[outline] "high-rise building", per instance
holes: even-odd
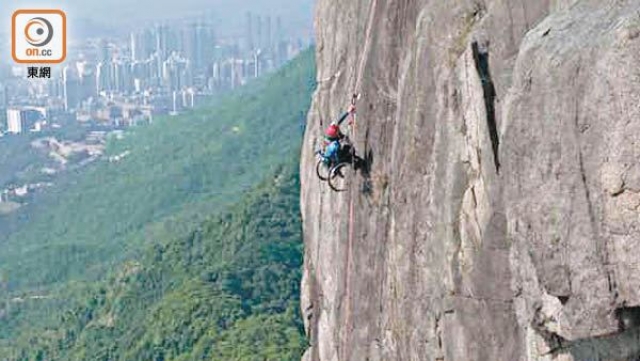
[[[166,55],[165,46],[165,42],[163,32],[164,34],[164,26],[157,26],[155,29],[155,52],[154,56],[155,60],[156,70],[155,72],[158,78],[160,78],[162,74],[162,65]]]
[[[7,130],[9,133],[18,134],[22,132],[22,126],[21,111],[18,109],[7,109]]]
[[[266,21],[265,36],[264,47],[270,52],[272,49],[272,31],[271,16],[267,16]]]
[[[263,56],[262,52],[259,50],[255,52],[253,62],[254,69],[253,70],[253,77],[256,78],[260,77],[263,74],[264,70],[263,60]]]
[[[181,52],[184,48],[183,40],[179,31],[175,28],[166,26],[165,35],[165,50],[167,55],[176,52]]]
[[[57,73],[55,77],[53,77],[53,75],[51,80],[47,82],[47,93],[50,99],[52,100],[55,98],[61,98],[63,95],[63,90],[61,78]]]
[[[206,35],[203,27],[199,24],[193,23],[183,29],[183,35],[182,39],[183,49],[183,54],[187,59],[191,61],[195,69],[199,69],[204,66],[205,61],[203,51],[206,45]]]
[[[260,49],[262,49],[264,44],[263,43],[263,31],[262,18],[258,15],[256,18],[256,41],[255,48]]]
[[[20,111],[20,119],[23,132],[25,129],[30,130],[41,131],[42,122],[46,120],[47,116],[46,108],[34,107],[23,107]]]
[[[197,69],[203,69],[206,67],[210,66],[213,60],[215,52],[215,35],[213,29],[210,25],[205,24],[201,24],[198,29],[197,44],[196,59],[193,61],[197,61]]]
[[[247,62],[241,59],[230,59],[231,67],[231,89],[234,89],[244,84],[246,80],[246,72],[247,72],[246,68]]]
[[[81,102],[92,97],[96,97],[98,93],[97,84],[96,66],[88,62],[85,61],[81,62],[77,62],[76,65],[78,76],[79,82],[78,95]]]
[[[147,87],[149,83],[148,81],[151,77],[150,67],[151,61],[145,61],[143,62],[135,62],[131,64],[131,74],[133,81],[133,87],[135,92],[139,92],[143,91]]]
[[[217,61],[213,63],[212,69],[211,78],[209,82],[209,90],[213,91],[220,90],[222,87],[222,69],[221,62]]]
[[[189,88],[182,91],[182,106],[185,108],[194,108],[195,106],[195,91],[193,88]]]
[[[274,39],[275,37],[275,42],[279,43],[280,42],[283,40],[284,36],[282,22],[282,20],[280,16],[277,16],[276,21],[276,29]]]
[[[76,67],[65,66],[63,69],[63,93],[64,109],[67,111],[71,111],[78,108],[81,102],[80,95],[80,82],[78,73]]]
[[[160,75],[162,72],[162,63],[175,52],[181,52],[184,48],[181,34],[177,33],[174,29],[166,25],[161,25],[156,27],[156,53],[159,57],[160,62],[158,72]]]
[[[172,105],[170,114],[177,114],[178,109],[178,93],[177,91],[173,91],[172,94]]]
[[[10,108],[6,110],[7,118],[7,130],[9,133],[18,134],[28,130],[39,131],[44,122],[47,118],[47,108],[26,106],[19,108]]]
[[[163,58],[165,53],[166,53],[166,35],[167,27],[164,25],[160,25],[155,28],[155,52],[162,58]]]
[[[142,61],[147,60],[156,49],[156,45],[154,35],[148,30],[137,32],[131,32],[129,41],[130,43],[131,59],[134,61]]]
[[[246,34],[245,33],[247,49],[248,53],[249,52],[253,50],[255,46],[253,36],[253,16],[251,12],[247,12],[246,17],[247,21],[246,30],[245,28]]]
[[[141,60],[141,44],[139,35],[135,32],[131,32],[129,37],[131,57],[132,60],[135,61]]]
[[[120,61],[112,63],[112,77],[114,86],[114,90],[121,93],[129,93],[133,88],[133,78],[131,74],[131,67],[127,62],[123,61]]]
[[[163,64],[163,86],[172,91],[176,91],[191,85],[191,78],[190,65],[188,60],[181,57],[174,53]]]
[[[96,89],[97,93],[104,92],[112,92],[113,88],[111,81],[111,68],[109,63],[104,63],[100,62],[96,67]]]
[[[112,57],[112,50],[110,45],[106,40],[102,39],[99,43],[98,47],[98,60],[99,62],[108,63],[111,61]]]
[[[284,36],[282,24],[282,20],[279,15],[276,20],[276,29],[274,37],[274,47],[273,54],[276,66],[280,66],[286,62],[286,58],[287,46],[284,40]]]
[[[148,62],[149,82],[151,86],[160,86],[161,84],[162,74],[163,62],[157,54],[153,54],[151,58],[150,58]]]
[[[2,83],[0,83],[0,111],[6,107],[7,105],[7,97],[5,85]]]
[[[142,36],[143,42],[140,47],[142,52],[141,56],[145,56],[143,60],[147,60],[155,51],[155,34],[153,30],[154,29],[146,28],[144,31]]]

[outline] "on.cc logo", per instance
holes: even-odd
[[[34,64],[49,63],[62,63],[66,57],[66,14],[62,11],[58,9],[22,9],[14,12],[12,19],[12,55],[15,62],[20,63]]]

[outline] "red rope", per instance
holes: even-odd
[[[353,250],[354,228],[355,211],[353,189],[352,185],[349,190],[349,196],[350,200],[349,205],[348,242],[346,272],[346,293],[345,330],[345,338],[343,346],[344,354],[342,360],[346,361],[349,348],[349,335],[351,331],[351,276],[351,262]],[[353,141],[354,143],[357,135],[357,122],[355,110],[352,114],[352,134]],[[355,170],[355,151],[352,155],[352,166]],[[352,99],[352,105],[355,105],[357,99],[357,95],[354,95]]]
[[[346,271],[346,291],[345,330],[344,344],[342,346],[343,354],[341,358],[342,361],[347,361],[347,353],[350,348],[349,336],[351,331],[351,286],[350,282],[351,268],[351,262],[353,246],[355,213],[353,185],[349,188],[349,196],[350,200],[349,205],[348,245]],[[361,82],[363,77],[364,67],[369,51],[372,31],[377,5],[377,0],[372,0],[369,12],[369,16],[365,31],[365,41],[364,50],[361,60],[359,64],[355,87],[357,93],[360,91]],[[357,122],[355,110],[352,115],[352,149],[355,149],[354,145],[357,135]],[[352,104],[354,106],[360,94],[355,93],[352,98]],[[352,168],[356,165],[355,152],[352,158]]]

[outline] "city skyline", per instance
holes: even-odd
[[[315,0],[272,0],[268,1],[250,0],[139,0],[135,1],[123,0],[98,1],[92,0],[71,0],[39,1],[16,0],[0,3],[0,14],[8,21],[15,10],[23,8],[57,8],[65,11],[70,19],[70,29],[73,35],[73,28],[77,27],[77,37],[84,37],[85,33],[110,33],[122,35],[142,25],[147,26],[160,22],[173,22],[180,19],[205,15],[210,17],[214,17],[221,27],[226,29],[231,33],[225,35],[234,35],[243,30],[242,15],[248,11],[267,16],[274,16],[279,15],[287,19],[285,32],[292,34],[297,33],[303,28],[312,29],[312,18]],[[0,30],[0,35],[10,35],[10,20]],[[86,34],[90,36],[96,34]]]
[[[120,38],[126,36],[132,32],[163,25],[172,25],[197,21],[206,21],[214,23],[217,39],[237,39],[246,35],[245,13],[250,12],[264,19],[273,19],[273,28],[275,28],[275,18],[284,19],[280,30],[284,36],[293,37],[314,38],[313,25],[311,18],[313,1],[304,0],[296,6],[269,7],[261,6],[254,8],[240,5],[253,2],[240,0],[238,9],[249,8],[241,14],[240,10],[233,11],[233,16],[223,16],[224,12],[217,9],[212,6],[204,6],[188,15],[170,14],[152,18],[146,17],[137,21],[133,21],[124,26],[113,26],[102,23],[96,18],[79,17],[74,11],[60,7],[67,12],[67,41],[70,48],[84,42],[90,38]],[[0,27],[0,64],[16,65],[11,56],[11,32],[10,25],[11,21],[6,21],[4,27]],[[17,0],[10,5],[6,4],[0,4],[0,12],[6,19],[10,19],[14,10],[19,9],[21,5],[33,7],[33,3],[21,0]],[[291,11],[297,12],[299,16],[289,17]],[[277,0],[275,1],[285,3],[291,0]],[[213,3],[223,2],[227,0],[214,0]]]
[[[74,122],[112,127],[119,127],[152,121],[154,115],[175,114],[196,106],[206,99],[236,88],[280,67],[313,42],[303,31],[293,38],[284,32],[288,19],[278,15],[272,17],[247,11],[242,17],[244,24],[242,32],[236,37],[221,37],[219,27],[213,16],[188,17],[170,24],[159,22],[152,26],[142,26],[123,36],[109,36],[83,39],[70,44],[66,62],[52,66],[45,79],[32,78],[32,74],[40,74],[42,68],[13,64],[0,64],[0,112],[4,113],[5,131],[16,134],[26,131],[41,130],[55,124]],[[40,117],[28,116],[34,109],[40,113]],[[26,121],[23,126],[15,126],[21,119]]]
[[[303,29],[292,35],[285,32],[290,19],[274,11],[271,15],[248,11],[238,16],[237,22],[242,24],[241,29],[228,36],[214,15],[201,14],[179,19],[173,22],[156,21],[153,25],[140,24],[127,33],[77,38],[68,44],[67,59],[62,63],[49,66],[20,64],[0,61],[0,142],[34,139],[30,147],[48,153],[55,161],[53,166],[45,169],[32,182],[6,185],[0,192],[0,201],[12,200],[19,203],[49,184],[38,179],[47,179],[67,169],[76,169],[102,159],[107,138],[122,133],[126,128],[153,123],[156,116],[173,116],[205,104],[236,88],[250,84],[252,80],[276,70],[312,44],[312,37]]]

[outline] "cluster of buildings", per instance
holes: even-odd
[[[159,24],[135,31],[126,36],[87,39],[69,44],[67,62],[44,69],[50,78],[32,77],[28,66],[0,62],[0,138],[23,133],[38,132],[52,128],[71,128],[81,126],[88,128],[82,139],[64,140],[64,132],[44,133],[32,140],[31,147],[49,156],[50,160],[40,171],[45,177],[25,180],[21,183],[0,185],[0,213],[9,212],[29,200],[32,194],[51,186],[51,177],[62,171],[82,167],[102,158],[107,136],[122,137],[122,128],[153,121],[154,116],[177,113],[196,106],[217,95],[234,89],[280,67],[312,43],[308,30],[301,29],[298,36],[283,33],[282,19],[246,14],[244,30],[237,36],[219,36],[212,20],[202,19],[174,24]],[[128,152],[108,157],[108,162],[116,163],[128,156]],[[6,49],[6,45],[0,40],[0,49]]]
[[[52,136],[44,137],[39,137],[31,141],[31,147],[40,153],[48,155],[48,162],[41,164],[40,173],[44,177],[36,179],[23,180],[23,182],[14,182],[4,185],[0,185],[0,203],[5,203],[4,211],[7,212],[7,204],[18,206],[28,201],[33,194],[53,185],[52,177],[65,170],[79,169],[92,163],[102,158],[108,136],[112,135],[119,139],[123,137],[122,129],[113,131],[89,131],[85,138],[79,141],[60,140]],[[0,204],[0,215],[4,212]]]
[[[311,44],[311,38],[304,38],[304,31],[297,37],[284,34],[281,17],[258,16],[250,13],[245,17],[245,29],[243,35],[227,37],[217,36],[213,21],[203,18],[170,25],[160,24],[141,29],[121,38],[88,39],[80,43],[71,45],[67,62],[59,66],[52,66],[51,79],[27,79],[24,66],[0,70],[0,111],[5,117],[4,132],[12,134],[28,131],[37,131],[47,126],[77,122],[109,127],[122,127],[152,121],[154,115],[175,114],[198,105],[205,99],[238,87],[281,66]]]
[[[14,186],[4,189],[0,190],[0,203],[6,203],[11,202],[17,205],[18,204],[28,198],[32,194],[44,188],[50,187],[54,184],[50,182],[39,182],[39,183],[20,185],[22,186]]]
[[[20,107],[10,108],[6,111],[6,124],[7,133],[15,134],[19,134],[25,131],[39,131],[47,125],[47,110],[45,107],[25,106]]]

